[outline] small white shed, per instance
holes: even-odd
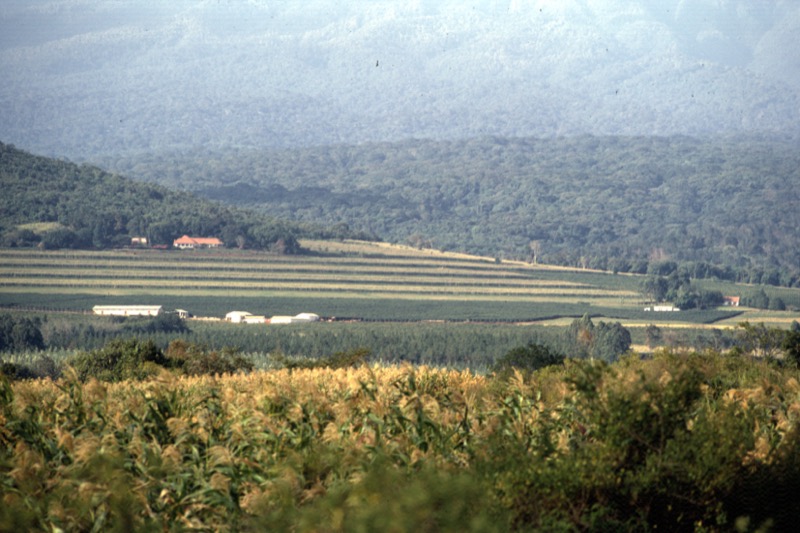
[[[315,322],[320,320],[320,316],[312,313],[301,313],[294,316],[273,316],[269,321],[270,324],[289,324],[302,323]]]
[[[246,317],[253,316],[251,313],[244,311],[232,311],[227,313],[225,317],[226,321],[234,323],[240,323],[245,321]]]

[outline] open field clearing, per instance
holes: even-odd
[[[299,265],[257,270],[234,270],[229,267],[221,270],[210,268],[132,268],[128,266],[90,266],[85,265],[65,266],[56,263],[49,265],[32,265],[28,264],[0,266],[0,278],[9,281],[26,277],[74,279],[163,279],[188,281],[197,280],[214,280],[241,281],[246,283],[272,281],[285,282],[307,282],[322,281],[391,283],[391,284],[466,285],[573,288],[592,288],[591,284],[559,279],[538,278],[513,273],[471,272],[447,270],[429,271],[420,268],[399,270],[391,268],[370,267],[364,268],[357,265],[331,266],[312,268],[304,268]]]
[[[7,249],[0,251],[0,305],[85,311],[98,304],[148,304],[187,309],[195,315],[219,317],[235,308],[269,316],[311,311],[326,317],[411,321],[418,320],[533,321],[590,315],[618,319],[633,323],[707,323],[727,319],[733,324],[745,318],[735,311],[726,310],[702,312],[644,313],[639,288],[641,278],[587,270],[557,268],[378,243],[304,241],[308,255],[286,256],[239,250],[176,251],[138,250],[90,251],[48,251]],[[789,313],[762,316],[788,324],[795,318]],[[782,295],[789,302],[798,295],[796,290]],[[739,290],[737,286],[727,285],[726,290]]]
[[[87,288],[108,286],[115,289],[135,288],[150,289],[164,289],[178,291],[211,289],[230,291],[280,291],[286,288],[287,283],[296,283],[295,291],[331,291],[338,294],[347,292],[413,295],[418,294],[425,295],[486,296],[490,297],[498,295],[522,297],[558,297],[570,299],[577,298],[613,297],[634,298],[636,293],[624,293],[594,288],[572,289],[555,287],[495,286],[430,283],[424,285],[418,282],[414,284],[405,284],[401,281],[372,282],[368,279],[361,280],[353,279],[347,282],[340,279],[330,280],[321,279],[317,281],[280,279],[267,281],[252,281],[247,283],[225,279],[195,279],[191,280],[158,278],[142,279],[107,278],[90,277],[90,278],[15,277],[8,280],[3,279],[3,284],[8,287],[35,286],[44,288],[63,287],[80,287]]]

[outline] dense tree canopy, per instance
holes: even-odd
[[[218,237],[230,246],[277,250],[286,253],[296,252],[299,248],[297,237],[304,235],[325,235],[324,231],[311,225],[304,225],[277,220],[269,216],[223,205],[185,193],[174,192],[157,185],[138,183],[91,166],[34,156],[0,142],[0,181],[4,193],[0,197],[0,246],[29,246],[39,244],[45,248],[99,248],[130,245],[132,237],[146,237],[151,244],[169,244],[183,234]],[[39,233],[20,225],[50,223]]]
[[[615,361],[621,356],[629,351],[632,343],[630,332],[618,322],[610,323],[601,321],[596,326],[588,315],[584,315],[581,319],[576,319],[566,328],[560,343],[562,351],[580,359],[597,359],[609,362]]]
[[[16,317],[8,313],[0,314],[0,352],[7,351],[40,350],[44,348],[44,343],[42,334],[40,328],[40,320],[23,317]]]
[[[189,152],[108,159],[100,163],[133,177],[198,192],[205,196],[238,205],[252,206],[272,215],[366,231],[396,242],[496,256],[667,276],[681,266],[691,278],[719,278],[776,285],[794,285],[800,278],[800,212],[795,208],[800,202],[800,154],[794,142],[762,138],[702,140],[686,137],[583,137],[549,139],[488,137],[459,141],[410,141],[276,151]],[[658,264],[661,271],[648,270]]]

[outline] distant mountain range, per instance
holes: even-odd
[[[297,2],[194,0],[147,2],[25,0],[0,4],[0,139],[39,153],[81,159],[201,147],[275,148],[401,140],[411,138],[452,139],[486,136],[643,135],[685,134],[699,136],[754,134],[800,137],[800,3],[792,0],[759,1],[739,0],[565,0],[357,2],[312,1]]]

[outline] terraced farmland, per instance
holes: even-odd
[[[636,277],[507,262],[477,257],[367,243],[307,242],[302,243],[312,253],[301,256],[285,256],[243,251],[157,251],[153,250],[67,251],[0,250],[0,305],[88,310],[96,304],[148,304],[187,309],[197,315],[221,316],[231,309],[244,309],[256,314],[274,315],[310,311],[330,317],[382,320],[479,320],[522,321],[587,314],[634,319],[642,313]],[[688,321],[707,321],[721,317],[688,313],[681,318]]]

